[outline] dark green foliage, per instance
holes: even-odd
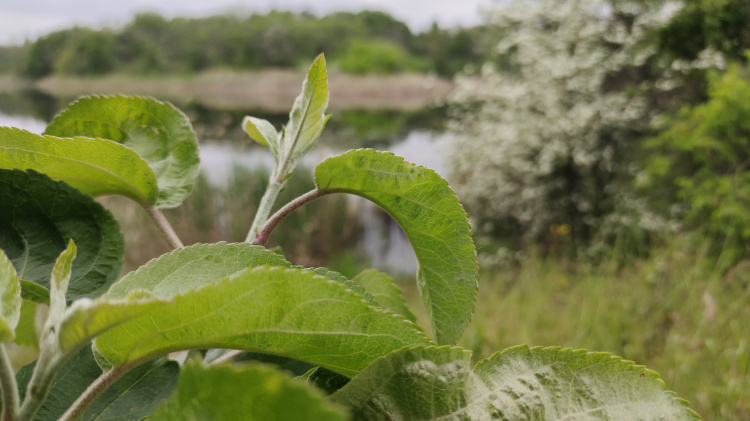
[[[119,226],[110,213],[90,197],[61,182],[55,182],[45,175],[31,171],[27,173],[17,170],[0,170],[0,226],[0,247],[13,263],[21,278],[48,287],[52,268],[58,256],[66,247],[69,239],[73,239],[79,247],[67,295],[68,300],[97,296],[118,278],[120,273],[124,245]]]
[[[116,382],[97,398],[81,417],[82,421],[106,420],[135,421],[151,413],[163,403],[176,389],[180,365],[163,357],[135,368]],[[101,375],[102,371],[95,359],[90,347],[84,347],[66,364],[56,378],[48,397],[35,418],[37,421],[57,420],[89,385]],[[16,376],[21,396],[23,399],[36,362],[21,368]]]
[[[685,108],[665,124],[665,131],[658,137],[646,143],[646,171],[640,183],[651,193],[651,202],[665,214],[677,211],[686,228],[706,234],[707,238],[701,237],[701,241],[708,240],[716,255],[723,252],[728,264],[732,264],[747,256],[747,247],[750,243],[750,172],[747,167],[750,160],[750,71],[745,67],[733,66],[724,75],[714,75],[709,87],[709,101],[704,104]]]
[[[696,59],[702,51],[708,48],[724,53],[731,60],[746,61],[745,51],[750,47],[750,3],[746,0],[685,0],[683,8],[672,18],[668,24],[658,29],[655,34],[656,44],[661,53],[675,59],[692,60]]]
[[[456,32],[442,30],[435,26],[429,32],[415,36],[404,23],[383,12],[365,11],[357,13],[341,12],[318,18],[310,14],[273,11],[265,15],[240,16],[234,15],[221,15],[203,18],[181,18],[167,19],[155,13],[139,13],[128,25],[116,31],[75,28],[52,33],[24,46],[23,59],[15,58],[21,53],[17,50],[0,51],[0,69],[18,66],[22,75],[32,78],[41,78],[52,74],[75,75],[100,75],[115,71],[133,74],[189,73],[215,68],[244,70],[272,67],[294,68],[324,50],[332,62],[340,64],[342,69],[358,73],[389,73],[401,71],[432,71],[448,77],[460,70],[468,63],[477,63],[481,55],[477,47],[482,29],[460,30]],[[19,61],[16,65],[5,60]]]

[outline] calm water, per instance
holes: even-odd
[[[179,234],[188,233],[187,243],[198,241],[241,241],[253,216],[242,213],[262,191],[262,174],[270,170],[273,160],[267,149],[255,144],[238,128],[243,115],[252,115],[269,119],[277,126],[286,122],[287,115],[265,114],[257,109],[243,112],[209,109],[196,104],[175,104],[190,117],[200,141],[201,176],[192,195],[181,208],[167,214]],[[412,249],[398,225],[371,203],[355,196],[343,200],[325,202],[316,210],[305,214],[314,226],[329,232],[317,232],[304,239],[291,233],[278,233],[282,247],[289,258],[303,264],[328,264],[344,273],[367,264],[397,274],[414,273],[417,265]],[[447,167],[444,158],[451,143],[451,135],[443,130],[444,110],[427,109],[406,114],[386,110],[373,112],[345,111],[333,116],[322,136],[319,146],[308,155],[297,172],[304,178],[322,159],[354,148],[369,147],[395,153],[414,163],[428,167],[447,177]],[[29,93],[0,94],[0,126],[12,126],[39,133],[67,101],[41,94]],[[142,214],[115,199],[103,201],[114,213],[123,227],[127,249],[137,249],[126,256],[126,266],[136,267],[164,250],[159,248],[145,252],[140,244],[152,236]],[[346,221],[337,226],[322,223],[316,218],[315,211],[324,217],[334,214],[335,208],[342,212]],[[285,227],[283,223],[278,230],[297,231],[303,227]],[[300,182],[300,193],[309,189],[305,182]],[[337,238],[341,232],[350,232],[346,239]],[[247,184],[253,184],[254,193],[247,193]],[[335,243],[335,246],[321,246],[321,242]],[[308,220],[299,221],[303,226]]]

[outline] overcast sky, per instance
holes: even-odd
[[[202,16],[230,12],[246,13],[259,12],[264,13],[272,9],[300,11],[306,11],[321,15],[336,11],[382,10],[407,23],[413,31],[420,31],[428,28],[436,20],[442,27],[471,26],[482,22],[481,9],[499,0],[318,0],[314,1],[294,0],[0,0],[0,44],[21,44],[27,39],[32,39],[52,31],[78,25],[98,27],[104,26],[115,27],[129,21],[135,13],[146,11],[157,12],[169,17],[180,16]]]

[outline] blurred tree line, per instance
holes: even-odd
[[[496,8],[489,17],[495,46],[479,72],[461,74],[452,97],[453,129],[462,136],[452,157],[456,188],[473,220],[480,239],[500,247],[486,262],[497,263],[513,251],[532,246],[569,256],[611,256],[613,252],[631,256],[649,252],[653,243],[675,234],[687,234],[722,259],[725,269],[750,256],[750,71],[747,66],[750,49],[750,2],[743,0],[541,0],[533,2],[518,2]]]
[[[132,21],[120,29],[95,30],[77,27],[51,33],[21,47],[0,47],[0,71],[17,73],[29,78],[40,78],[54,74],[67,75],[102,75],[114,72],[142,75],[157,74],[188,74],[209,69],[247,70],[265,68],[293,68],[302,65],[321,52],[325,52],[330,63],[347,72],[358,73],[390,73],[404,71],[433,72],[443,76],[451,76],[469,64],[482,61],[487,48],[483,43],[484,27],[444,30],[435,25],[427,32],[413,34],[405,24],[382,12],[336,13],[319,18],[308,13],[274,12],[263,15],[242,16],[224,15],[202,18],[181,18],[167,19],[155,13],[137,14]]]

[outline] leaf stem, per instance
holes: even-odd
[[[249,243],[254,243],[254,240],[258,234],[258,230],[265,225],[275,202],[284,184],[284,181],[279,181],[274,171],[274,177],[269,181],[269,185],[260,202],[259,207],[245,241]]]
[[[315,189],[298,197],[284,206],[280,209],[264,223],[263,227],[259,230],[255,238],[251,243],[254,244],[265,244],[271,233],[282,220],[297,209],[315,199],[329,194],[338,192],[339,191],[334,189],[326,190],[321,190]]]
[[[18,389],[13,370],[6,348],[5,344],[0,344],[0,387],[2,390],[2,421],[13,421],[18,420],[19,412],[19,400]]]
[[[115,382],[125,374],[138,365],[138,363],[131,363],[116,367],[111,370],[102,374],[92,383],[88,387],[57,421],[73,421],[79,419],[83,414],[86,409],[104,390]]]
[[[152,205],[142,205],[146,211],[151,217],[169,244],[173,249],[184,248],[183,244],[161,211]]]

